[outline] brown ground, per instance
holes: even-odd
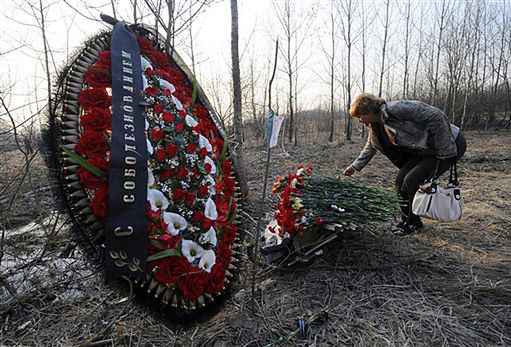
[[[129,293],[123,286],[103,284],[101,265],[88,256],[70,229],[66,214],[57,214],[42,162],[37,155],[29,176],[8,210],[17,181],[7,184],[23,167],[22,157],[13,152],[2,154],[0,173],[1,228],[5,235],[0,273],[0,317],[2,345],[74,345],[84,343],[126,345],[195,345],[238,346],[271,344],[298,328],[298,318],[307,318],[327,306],[331,308],[326,321],[311,327],[307,337],[294,336],[288,343],[292,345],[336,346],[341,345],[511,345],[511,134],[507,132],[467,132],[468,150],[460,165],[460,173],[466,205],[463,221],[453,224],[429,222],[421,233],[408,237],[396,237],[386,232],[387,226],[373,233],[349,232],[326,247],[324,255],[312,262],[285,269],[262,266],[259,270],[255,311],[250,310],[250,261],[246,259],[229,296],[215,315],[209,315],[184,325],[128,298]],[[356,155],[364,143],[357,137],[352,144],[306,144],[274,150],[270,175],[272,179],[301,164],[313,164],[318,175],[340,175],[343,169]],[[260,198],[266,153],[262,147],[247,148],[246,157],[252,202]],[[391,188],[395,171],[379,154],[355,180]],[[258,214],[252,204],[248,204],[243,218],[245,231],[253,235]],[[266,203],[266,211],[270,211],[271,203]]]

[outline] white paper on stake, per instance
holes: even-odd
[[[275,115],[273,119],[273,124],[269,147],[271,148],[276,146],[277,144],[280,129],[284,119],[284,116],[281,116]]]

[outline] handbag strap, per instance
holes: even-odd
[[[452,161],[450,169],[449,183],[454,185],[455,186],[459,186],[458,176],[457,169],[457,162],[455,158],[453,158]]]

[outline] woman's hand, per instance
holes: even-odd
[[[348,177],[353,175],[356,171],[354,167],[353,169],[353,166],[349,165],[351,166],[346,167],[346,169],[345,169],[343,174]]]

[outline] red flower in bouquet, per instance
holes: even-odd
[[[226,270],[229,266],[231,258],[232,251],[231,250],[226,243],[222,241],[217,246],[216,251],[217,249],[216,256],[216,262],[222,265],[222,267],[226,268]]]
[[[91,107],[87,113],[83,114],[80,118],[81,125],[85,130],[89,130],[93,131],[102,132],[105,130],[111,130],[111,114],[109,110],[95,107]]]
[[[175,117],[172,113],[168,112],[163,112],[162,117],[162,118],[166,123],[171,124],[174,122]]]
[[[151,139],[157,142],[161,141],[164,135],[164,132],[160,129],[154,128],[156,129],[152,129],[151,134]]]
[[[174,175],[174,170],[172,168],[168,168],[161,172],[160,177],[161,180],[167,180]]]
[[[91,207],[94,215],[98,218],[104,221],[107,217],[108,213],[108,198],[109,190],[107,185],[104,185],[95,191],[93,199],[91,201]]]
[[[191,270],[192,273],[182,276],[179,281],[178,284],[180,288],[183,292],[183,299],[186,301],[195,300],[203,294],[207,279],[206,275],[202,269],[196,267]]]
[[[81,184],[82,182],[86,188],[92,190],[108,184],[107,181],[97,176],[93,173],[84,167],[80,167],[77,172],[79,176]],[[109,172],[109,164],[103,156],[95,155],[90,158],[86,161],[95,167],[107,173]]]
[[[207,280],[207,282],[204,289],[206,292],[211,294],[220,292],[223,288],[226,274],[225,269],[220,263],[216,263],[212,268]]]
[[[169,144],[167,146],[167,153],[168,153],[170,157],[175,157],[179,148],[178,147],[177,145]]]
[[[158,161],[164,162],[166,159],[167,152],[164,149],[160,148],[159,148],[156,153],[156,157]]]
[[[97,131],[87,130],[81,135],[76,147],[76,151],[78,154],[91,156],[97,154],[102,154],[106,153],[109,148],[107,141],[103,133]]]
[[[175,189],[173,192],[173,200],[176,201],[182,200],[185,197],[187,192],[181,189]]]
[[[222,241],[229,245],[233,245],[236,234],[236,226],[231,224],[231,225],[227,227],[227,228],[222,234]]]
[[[151,60],[160,68],[166,69],[170,67],[170,63],[168,58],[166,54],[162,52],[156,52],[158,51],[154,52],[150,55]]]
[[[85,80],[90,86],[95,87],[110,87],[111,83],[110,67],[106,65],[101,65],[95,64],[90,67],[87,71],[84,76]]]
[[[162,104],[156,103],[153,108],[153,112],[157,114],[159,114],[163,112],[164,108],[164,106]]]
[[[172,256],[160,259],[153,262],[150,262],[152,266],[159,266],[155,276],[156,280],[168,284],[177,283],[182,275],[189,272],[192,268],[191,265],[186,258],[177,256]]]
[[[182,180],[186,178],[188,174],[188,170],[185,168],[181,166],[181,168],[180,166],[176,175],[176,177]]]
[[[105,88],[92,88],[90,89],[86,89],[81,91],[78,98],[80,104],[84,109],[88,110],[92,108],[109,108],[111,105],[111,98],[108,94]]]
[[[108,50],[104,50],[106,51],[99,52],[98,57],[97,63],[98,65],[107,66],[111,66],[111,52]]]
[[[141,53],[145,54],[150,56],[155,50],[151,41],[148,39],[144,37],[140,36],[138,36],[137,39],[140,49]]]

